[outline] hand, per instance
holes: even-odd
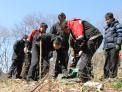
[[[78,44],[81,44],[83,42],[83,38],[79,38],[75,40],[77,41],[74,43]]]
[[[24,53],[28,53],[28,48],[26,46],[24,49]]]
[[[79,50],[84,49],[85,44],[85,40],[84,37],[79,37],[81,38],[76,39],[75,43],[75,47],[81,49]]]
[[[121,45],[117,44],[116,47],[117,52],[118,51],[121,50]]]
[[[105,54],[106,56],[106,49],[104,49],[102,51],[104,56]]]

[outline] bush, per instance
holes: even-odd
[[[112,86],[114,89],[118,89],[122,88],[122,80],[119,80],[115,81],[112,85]]]

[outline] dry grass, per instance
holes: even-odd
[[[28,84],[26,81],[22,80],[18,80],[2,79],[0,81],[0,92],[98,92],[93,88],[86,88],[82,86],[82,83],[71,82],[67,81],[62,81],[64,82],[57,80],[53,80],[47,76],[46,75],[45,79],[38,81],[40,82],[32,83]],[[94,70],[93,69],[94,73],[94,78],[93,80],[104,84],[104,88],[103,92],[122,92],[122,88],[119,88],[117,89],[113,87],[113,83],[114,83],[119,80],[122,80],[122,67],[121,69],[122,65],[119,69],[118,74],[118,79],[112,80],[108,80],[100,81],[99,79],[103,73],[104,58],[102,54],[98,54],[94,56],[93,60]],[[33,84],[35,85],[32,85]]]

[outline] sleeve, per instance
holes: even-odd
[[[74,48],[74,45],[75,41],[70,33],[69,40],[69,44],[71,48]]]
[[[28,38],[27,38],[29,42],[32,42],[34,36],[36,32],[36,30],[32,30],[32,31],[28,36]]]
[[[42,33],[38,34],[37,33],[36,39],[35,37],[36,42],[40,42],[40,40],[44,41],[48,41],[48,39],[51,39],[51,34],[47,33],[41,34]]]
[[[85,30],[90,30],[88,31],[93,30],[97,28],[95,27],[87,21],[83,21],[84,29]]]
[[[18,50],[19,43],[20,45],[19,41],[16,41],[13,47],[14,52],[17,53],[18,53],[19,49]]]
[[[56,25],[55,24],[51,27],[50,32],[52,34],[56,34]]]
[[[120,24],[119,23],[116,27],[117,37],[117,44],[122,44],[122,25]]]
[[[25,42],[25,47],[29,48],[27,49],[30,50],[31,50],[32,46],[32,42],[28,41]]]
[[[101,49],[105,50],[106,48],[106,41],[105,34],[104,32],[103,43],[103,48]]]

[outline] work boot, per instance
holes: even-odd
[[[12,75],[7,75],[7,78],[12,78]]]
[[[66,74],[68,75],[61,77],[64,78],[68,78],[66,79],[71,78],[76,78],[78,73],[78,68],[72,68],[68,71],[70,72]]]

